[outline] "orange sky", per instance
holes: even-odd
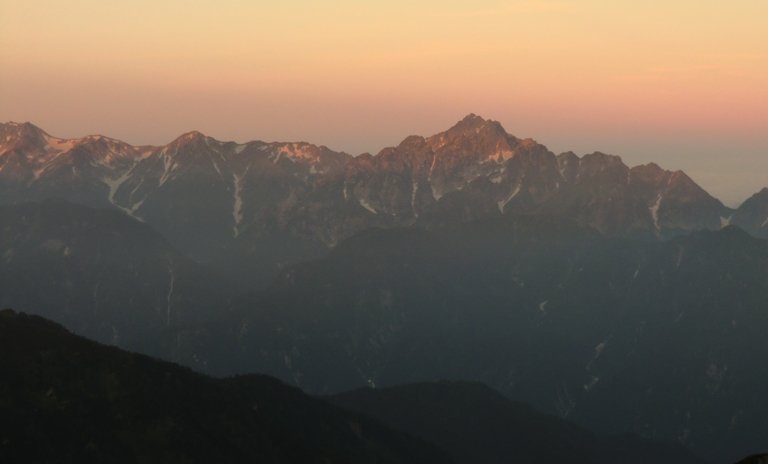
[[[411,133],[428,135],[447,128],[470,111],[499,121],[515,136],[536,138],[557,153],[570,148],[579,154],[599,150],[620,155],[631,165],[654,160],[666,168],[684,169],[713,194],[733,205],[768,183],[768,4],[765,0],[697,1],[449,1],[301,1],[189,0],[181,1],[0,0],[0,120],[31,121],[57,136],[72,137],[99,132],[133,143],[163,143],[193,128],[223,140],[304,140],[357,154],[395,144]]]

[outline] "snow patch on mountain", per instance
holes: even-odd
[[[362,206],[374,214],[377,214],[376,210],[372,207],[371,206],[365,199],[361,198],[360,197],[359,202],[361,205]]]
[[[596,376],[591,376],[590,382],[589,383],[584,385],[584,389],[585,391],[589,391],[596,385],[600,378]]]
[[[431,186],[432,194],[435,200],[439,200],[443,195],[439,193],[438,193],[437,189],[433,186]]]
[[[158,188],[162,186],[166,181],[169,177],[171,170],[172,161],[172,157],[167,154],[166,150],[163,150],[162,155],[162,159],[164,166],[164,172],[160,179],[159,183]]]
[[[135,204],[128,210],[130,215],[139,220],[143,222],[144,221],[140,218],[134,215],[134,214],[141,206],[146,199],[146,198]]]
[[[34,180],[38,180],[40,177],[52,164],[60,155],[69,151],[74,148],[78,140],[72,139],[60,139],[46,135],[44,136],[46,144],[45,148],[46,154],[42,159],[42,163],[40,167],[33,171]]]
[[[505,205],[510,201],[520,192],[521,188],[521,182],[513,192],[510,197],[505,200],[502,200],[498,202],[497,203],[500,211],[503,215]]]
[[[233,217],[235,222],[233,227],[234,237],[238,236],[240,232],[239,227],[243,217],[242,209],[243,203],[242,193],[243,187],[242,181],[251,166],[249,165],[241,176],[239,176],[233,173],[234,183],[234,196]]]
[[[44,138],[46,142],[46,151],[50,153],[54,153],[58,154],[66,152],[72,149],[78,141],[77,139],[61,139],[45,135]]]
[[[658,212],[663,196],[664,195],[660,194],[659,195],[655,204],[649,208],[650,213],[651,213],[655,228],[658,230],[659,229],[658,220]]]
[[[124,174],[116,179],[113,179],[109,177],[104,177],[100,180],[109,187],[110,191],[108,197],[108,201],[112,204],[119,207],[114,200],[114,196],[117,191],[122,184],[131,177],[131,169]]]
[[[166,318],[167,326],[170,326],[171,302],[171,298],[173,293],[175,277],[173,270],[173,263],[171,258],[169,255],[169,267],[168,269],[170,274],[169,291],[167,295],[167,307],[166,311],[167,313]]]

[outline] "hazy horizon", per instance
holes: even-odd
[[[682,169],[711,194],[733,207],[768,184],[768,3],[755,0],[729,4],[711,1],[645,2],[636,6],[605,1],[528,1],[380,2],[281,2],[201,1],[67,2],[9,0],[0,5],[0,52],[5,64],[0,74],[0,120],[29,121],[55,136],[69,138],[99,133],[135,144],[165,144],[182,133],[195,129],[221,140],[306,141],[356,155],[395,145],[408,135],[430,135],[444,130],[471,112],[498,121],[514,136],[536,139],[554,152],[573,151],[580,155],[600,151],[621,156],[629,166],[654,162],[669,170]]]

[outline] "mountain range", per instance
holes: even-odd
[[[266,286],[285,264],[319,256],[343,240],[370,227],[434,227],[475,219],[521,213],[568,217],[608,235],[666,238],[698,229],[716,230],[731,223],[758,237],[768,237],[768,190],[760,191],[734,211],[707,193],[682,171],[670,172],[652,164],[629,168],[617,156],[595,153],[580,157],[570,152],[556,155],[537,142],[509,135],[499,123],[470,114],[450,129],[430,137],[409,136],[399,146],[386,148],[374,156],[366,154],[355,157],[306,143],[222,142],[193,131],[164,146],[135,146],[100,135],[77,139],[57,139],[31,124],[8,123],[0,125],[0,204],[60,198],[89,206],[115,208],[152,226],[185,254],[199,261],[243,264],[232,277],[243,276],[241,281]]]
[[[624,431],[651,437],[681,441],[716,462],[729,462],[744,454],[761,451],[768,428],[768,404],[761,392],[768,388],[768,349],[762,336],[768,325],[764,303],[768,298],[768,242],[753,238],[734,226],[718,231],[702,231],[665,242],[651,243],[620,238],[608,239],[591,229],[549,222],[537,217],[510,218],[469,223],[435,232],[413,229],[370,229],[340,244],[326,258],[294,266],[281,273],[270,288],[238,302],[229,318],[208,325],[182,328],[173,349],[174,360],[218,375],[241,372],[265,372],[315,393],[335,393],[362,386],[379,387],[443,379],[481,381],[517,400],[528,402],[541,411],[562,416],[601,433]]]
[[[336,395],[362,387],[387,388],[442,380],[482,382],[507,397],[600,434],[626,433],[684,444],[712,462],[725,464],[764,450],[768,424],[766,341],[768,286],[768,188],[760,191],[733,211],[707,193],[681,171],[669,172],[654,164],[628,168],[618,156],[554,154],[537,142],[508,135],[499,123],[470,115],[445,132],[429,137],[409,136],[399,146],[355,157],[304,143],[220,142],[193,131],[162,147],[136,147],[98,135],[76,140],[57,139],[31,124],[0,124],[0,305],[50,318],[79,335],[184,365],[213,376],[266,373],[313,394]]]

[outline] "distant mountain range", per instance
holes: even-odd
[[[616,156],[597,153],[580,157],[570,152],[556,155],[537,142],[512,136],[498,123],[471,114],[446,131],[427,138],[412,135],[396,147],[386,148],[375,156],[365,154],[355,157],[305,143],[221,142],[197,132],[186,133],[164,147],[135,147],[101,135],[69,140],[57,139],[31,124],[0,124],[0,204],[59,198],[94,207],[114,207],[152,226],[188,256],[202,261],[233,260],[251,252],[263,264],[256,270],[250,269],[249,279],[267,283],[284,264],[320,255],[344,239],[369,227],[435,226],[507,214],[530,213],[568,217],[610,235],[668,238],[695,230],[716,230],[728,224],[738,225],[755,236],[768,238],[768,189],[758,193],[734,211],[704,191],[682,171],[670,172],[652,164],[629,168]]]

